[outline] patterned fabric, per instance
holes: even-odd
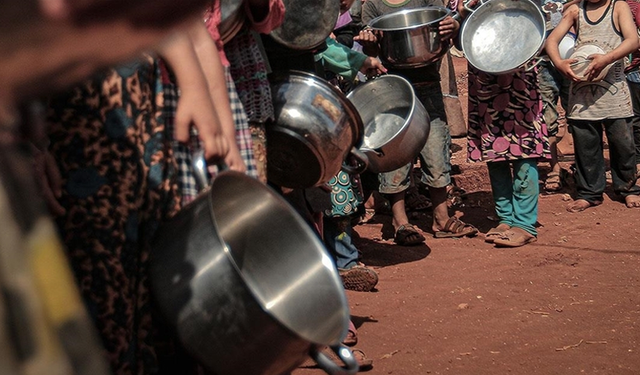
[[[494,75],[482,72],[469,65],[469,74],[468,157],[469,161],[501,161],[528,158],[547,158],[549,154],[549,147],[547,129],[542,116],[543,105],[537,86],[537,74],[535,70],[529,71],[519,70],[513,73],[500,75]]]
[[[253,144],[248,122],[243,105],[238,96],[233,79],[230,73],[229,68],[225,68],[225,76],[229,98],[232,113],[235,125],[236,133],[236,141],[247,170],[246,174],[254,178],[258,178],[257,166],[253,151]]]
[[[163,94],[160,83],[158,66],[150,56],[143,61],[124,65],[101,74],[63,94],[49,100],[48,114],[50,149],[63,176],[63,189],[60,201],[67,213],[56,220],[84,300],[100,334],[114,373],[119,375],[155,373],[158,369],[153,333],[158,327],[151,314],[147,272],[150,240],[159,223],[172,215],[179,207],[179,198],[174,180],[176,168],[162,118]]]
[[[354,214],[363,202],[363,197],[359,187],[359,182],[356,177],[342,171],[339,171],[337,175],[332,178],[327,184],[331,189],[331,201],[332,209],[325,211],[325,216],[334,217],[348,216]]]
[[[267,65],[260,51],[256,38],[246,26],[233,38],[225,45],[225,52],[227,57],[231,64],[230,71],[236,86],[238,95],[244,107],[247,116],[250,122],[264,123],[268,120],[274,120],[274,113],[270,85],[267,79]]]
[[[182,144],[171,137],[171,143],[177,164],[178,176],[177,182],[182,199],[182,206],[186,205],[197,197],[199,191],[192,167],[192,151],[203,147],[198,137],[197,129],[193,126],[190,131],[190,141],[188,145]],[[236,142],[247,169],[247,175],[258,179],[258,172],[253,154],[253,146],[249,126],[242,106],[236,94],[232,79],[226,67],[225,75],[232,114],[236,130]],[[163,111],[164,120],[167,127],[168,134],[174,135],[175,116],[179,96],[179,92],[172,74],[163,63],[163,89],[165,101]],[[209,170],[214,176],[217,172],[217,167],[213,166]]]

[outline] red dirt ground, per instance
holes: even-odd
[[[560,194],[540,196],[539,237],[536,243],[514,249],[498,249],[484,242],[482,236],[460,239],[434,239],[430,230],[430,211],[414,216],[411,221],[423,230],[427,240],[424,246],[404,247],[395,245],[390,237],[392,231],[389,216],[378,215],[373,223],[355,226],[359,236],[354,243],[362,252],[362,262],[375,268],[381,277],[377,289],[370,293],[347,292],[353,320],[358,328],[359,345],[374,362],[370,375],[459,374],[599,374],[640,375],[640,209],[629,209],[609,191],[602,205],[574,215],[564,210],[573,192],[570,183]],[[455,182],[469,194],[454,211],[484,232],[496,224],[485,166],[467,164],[463,139],[454,139]],[[455,57],[460,99],[466,103],[466,61]],[[293,375],[323,374],[320,369],[297,369]],[[545,175],[549,165],[542,163],[541,176]],[[566,160],[562,166],[569,171],[570,160]]]

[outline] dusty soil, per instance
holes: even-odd
[[[417,374],[640,374],[640,209],[628,209],[610,191],[602,205],[574,215],[564,210],[573,192],[570,182],[560,194],[540,196],[539,237],[536,243],[514,249],[498,249],[483,241],[483,237],[456,239],[435,239],[430,231],[431,215],[430,211],[412,216],[412,222],[422,229],[427,239],[423,246],[403,247],[392,243],[391,216],[378,215],[372,223],[356,226],[356,245],[361,250],[363,262],[376,269],[380,277],[377,289],[368,293],[347,291],[353,320],[358,328],[359,347],[375,362],[370,374],[412,375]],[[465,139],[454,139],[455,182],[468,193],[452,211],[484,232],[496,224],[485,165],[466,164]],[[455,58],[458,76],[466,77],[464,59]],[[466,103],[466,79],[458,79],[460,98]],[[298,369],[293,375],[310,375],[324,373],[317,369]],[[541,177],[545,175],[549,165],[541,163]],[[568,171],[571,161],[567,156],[562,166]]]

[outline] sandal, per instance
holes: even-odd
[[[519,247],[536,241],[537,237],[531,234],[523,229],[516,227],[512,227],[511,229],[506,231],[498,238],[494,240],[494,245],[501,247]]]
[[[485,235],[485,242],[490,243],[494,243],[495,239],[497,239],[501,237],[504,233],[505,232],[510,229],[510,226],[506,224],[499,224],[498,226],[490,229]]]
[[[434,233],[434,238],[458,238],[468,236],[472,236],[478,233],[478,230],[472,225],[465,223],[456,217],[454,216],[449,218],[449,219],[442,230],[436,231]]]
[[[546,193],[552,193],[560,191],[563,187],[562,179],[560,172],[553,172],[553,171],[548,173],[544,183],[544,189]]]
[[[423,211],[431,208],[433,205],[430,199],[423,195],[418,192],[417,189],[410,189],[405,196],[405,206],[407,212],[416,211]]]
[[[345,338],[341,343],[347,346],[353,346],[357,344],[358,340],[357,335],[357,331],[353,322],[350,319],[349,324],[348,332]]]
[[[417,229],[414,225],[410,224],[404,224],[399,227],[396,231],[394,239],[394,242],[402,246],[410,246],[422,244],[425,240],[425,238]]]

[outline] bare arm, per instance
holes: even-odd
[[[245,172],[246,168],[237,145],[235,125],[231,110],[231,108],[225,78],[224,68],[214,41],[209,34],[204,24],[200,22],[189,30],[190,36],[200,65],[203,71],[209,91],[209,97],[212,102],[219,119],[222,132],[229,145],[229,152],[225,158],[226,163],[230,169]]]
[[[560,22],[547,38],[545,44],[545,49],[550,59],[556,68],[564,75],[575,81],[581,80],[575,74],[571,68],[570,64],[576,61],[575,59],[562,59],[560,55],[558,46],[561,40],[568,31],[575,25],[580,11],[578,5],[573,4],[564,10],[562,19]]]
[[[176,75],[181,92],[175,119],[175,136],[178,141],[187,143],[189,139],[189,130],[192,123],[195,125],[203,142],[207,160],[213,162],[226,157],[229,151],[229,144],[227,138],[223,134],[223,130],[210,97],[206,79],[197,57],[188,32],[184,31],[175,34],[165,43],[158,48],[160,53],[171,66]]]

